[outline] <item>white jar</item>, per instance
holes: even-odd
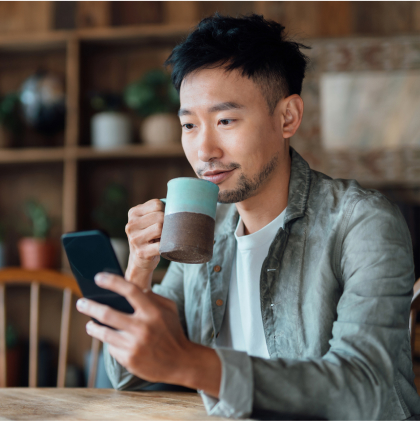
[[[125,114],[116,112],[101,112],[93,116],[91,120],[91,131],[92,147],[99,149],[111,149],[120,147],[129,144],[131,140],[131,124],[129,119]]]

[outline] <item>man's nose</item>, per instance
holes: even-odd
[[[219,140],[216,133],[212,129],[207,127],[208,128],[204,128],[200,134],[200,143],[198,153],[198,157],[200,161],[204,162],[208,162],[212,160],[219,159],[222,157],[223,153],[222,149],[221,149]]]

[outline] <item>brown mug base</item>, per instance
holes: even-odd
[[[167,252],[161,251],[161,256],[168,260],[177,262],[182,263],[197,264],[201,263],[205,263],[211,260],[213,252],[212,254],[205,250],[200,250],[195,247],[179,245],[174,245],[171,250]]]
[[[172,261],[195,264],[207,262],[211,260],[213,253],[213,244],[215,223],[214,219],[206,215],[188,212],[181,212],[165,216],[159,251],[162,257]]]

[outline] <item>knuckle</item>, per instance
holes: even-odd
[[[104,307],[101,311],[100,317],[101,315],[101,317],[104,321],[109,320],[110,315],[110,311],[109,307]]]
[[[131,225],[129,221],[125,226],[125,231],[127,235],[131,235],[130,234],[132,231],[132,223]]]
[[[163,224],[160,222],[158,222],[154,224],[153,229],[154,233],[159,234],[161,233],[163,228]]]
[[[102,338],[103,342],[109,342],[110,338],[110,333],[107,329],[103,331]]]
[[[159,211],[161,210],[163,205],[161,201],[158,199],[153,199],[149,202],[151,202],[151,205],[152,211]]]
[[[138,207],[136,206],[131,208],[130,208],[128,212],[128,218],[130,219]]]

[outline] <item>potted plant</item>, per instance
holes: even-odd
[[[100,228],[106,232],[111,237],[111,241],[118,260],[123,270],[127,268],[129,253],[129,246],[125,231],[125,227],[128,221],[128,213],[129,207],[127,190],[122,186],[116,183],[110,183],[103,192],[102,200],[99,206],[93,211],[92,216],[93,220],[97,223]]]
[[[110,93],[93,93],[91,96],[91,107],[98,112],[91,118],[91,138],[93,147],[100,149],[108,149],[117,148],[129,144],[131,140],[131,124],[127,115],[118,111],[121,107],[122,103],[121,95]]]
[[[19,114],[19,93],[12,92],[3,97],[0,101],[0,147],[9,147],[12,145],[13,137],[19,134],[20,130],[22,126]]]
[[[169,74],[161,70],[152,70],[144,75],[141,79],[131,84],[125,89],[124,98],[126,105],[137,112],[144,120],[141,126],[140,137],[146,144],[155,145],[165,145],[179,142],[181,135],[181,127],[176,113],[179,107],[179,96],[172,83]]]
[[[18,244],[21,266],[26,269],[30,269],[34,270],[38,269],[53,268],[56,262],[56,247],[54,242],[48,236],[51,226],[51,221],[45,209],[41,204],[34,200],[28,200],[24,206],[24,210],[27,217],[30,222],[31,229],[30,236],[26,236],[20,240]]]

